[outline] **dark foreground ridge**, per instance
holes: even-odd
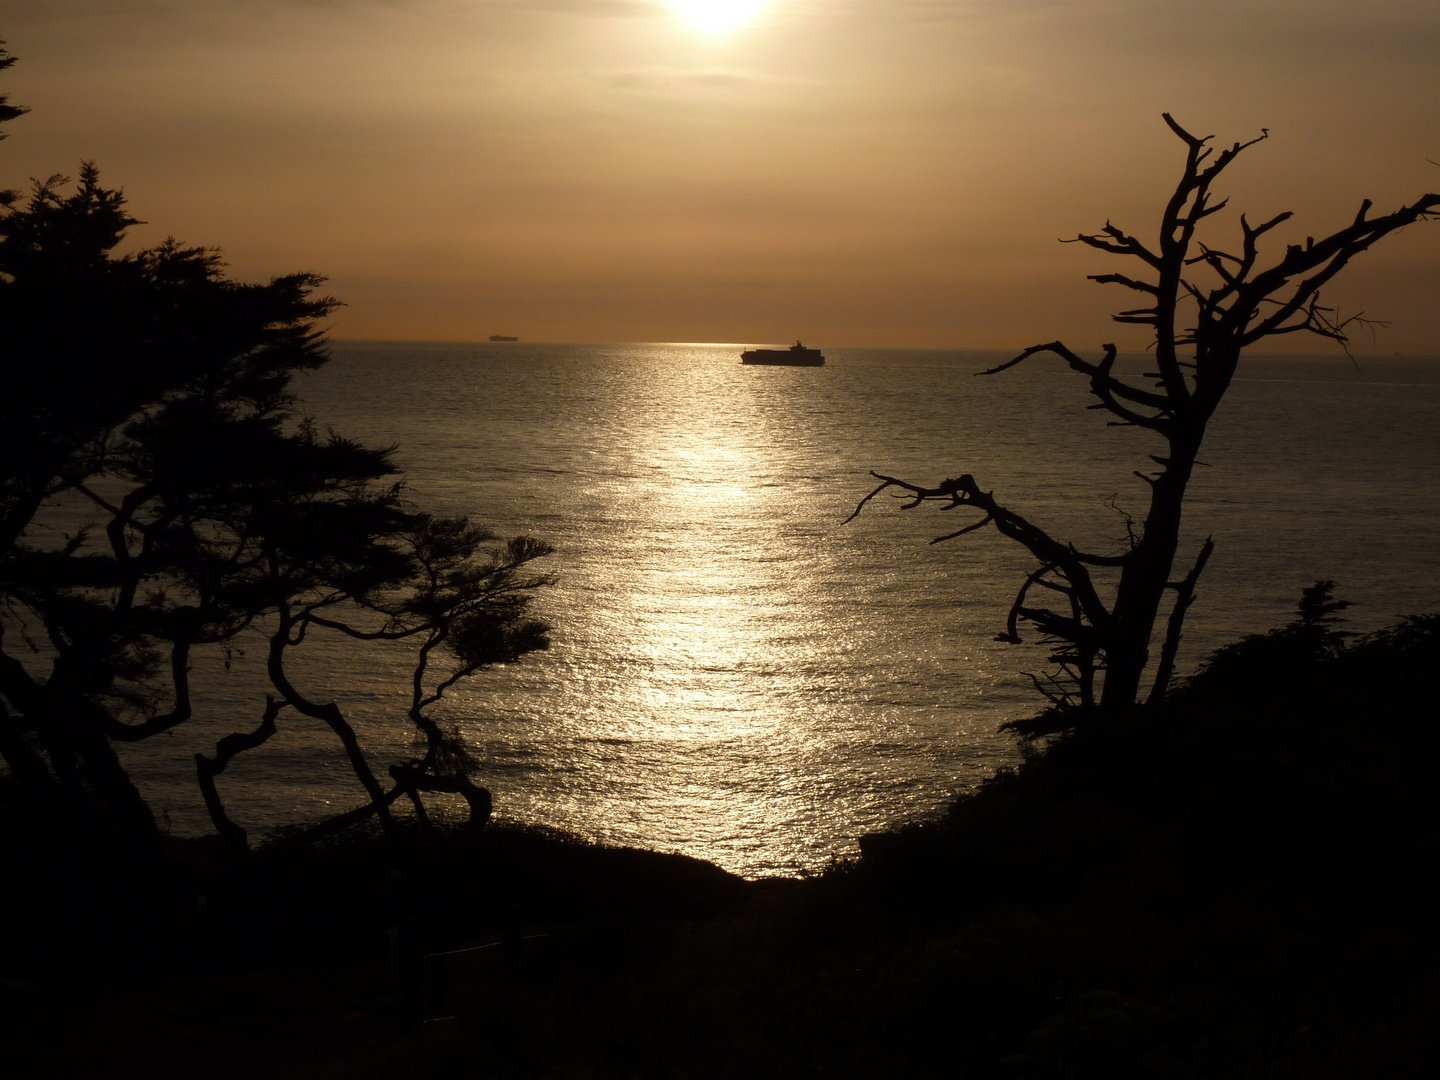
[[[1348,646],[1321,624],[1297,625],[1226,649],[1165,708],[1064,734],[953,806],[942,820],[864,839],[861,858],[808,879],[746,883],[695,859],[594,846],[564,836],[512,827],[450,832],[401,852],[368,833],[337,838],[318,848],[275,842],[239,866],[216,845],[180,845],[167,922],[137,903],[134,884],[87,868],[71,853],[49,865],[64,881],[8,876],[2,1022],[10,1075],[456,1077],[1006,1076],[1011,1077],[1430,1076],[1434,1065],[1433,1018],[1440,1013],[1440,804],[1434,783],[1440,752],[1430,676],[1440,660],[1440,618],[1422,618]],[[5,829],[7,868],[39,870],[47,853],[18,849],[17,829]]]

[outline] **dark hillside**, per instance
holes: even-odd
[[[596,1077],[879,1076],[1149,1077],[1434,1075],[1433,1019],[1440,1011],[1440,800],[1435,793],[1440,741],[1429,684],[1440,647],[1440,619],[1429,618],[1351,644],[1325,624],[1316,634],[1299,624],[1225,649],[1161,711],[1096,724],[1056,739],[931,823],[865,839],[862,858],[810,879],[746,884],[692,859],[609,849],[521,829],[450,833],[400,854],[375,837],[346,837],[317,849],[276,842],[240,869],[194,848],[178,857],[206,905],[147,970],[111,965],[92,979],[73,955],[64,967],[18,972],[4,985],[6,1035],[28,1074],[193,1075]],[[444,959],[426,969],[418,953],[491,945]]]

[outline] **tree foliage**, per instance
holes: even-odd
[[[1100,231],[1071,240],[1140,265],[1135,271],[1092,275],[1092,280],[1140,293],[1142,306],[1118,312],[1114,321],[1151,327],[1154,369],[1141,384],[1116,375],[1117,347],[1106,343],[1098,360],[1086,359],[1059,340],[1038,344],[983,374],[995,375],[1039,355],[1054,356],[1087,379],[1094,408],[1111,414],[1112,424],[1140,429],[1164,444],[1151,458],[1157,471],[1135,473],[1149,486],[1150,502],[1142,524],[1119,554],[1089,552],[1058,538],[1004,504],[968,473],[930,487],[876,472],[879,485],[861,501],[856,514],[879,493],[894,489],[910,508],[926,504],[977,511],[980,518],[934,541],[948,540],[992,525],[1038,561],[1017,592],[1001,640],[1018,644],[1025,626],[1035,629],[1059,669],[1052,675],[1031,677],[1056,706],[1119,712],[1134,706],[1141,694],[1153,631],[1167,591],[1175,594],[1149,698],[1158,702],[1168,687],[1185,614],[1213,545],[1207,540],[1188,574],[1172,582],[1184,498],[1208,424],[1231,383],[1244,350],[1268,338],[1303,332],[1345,344],[1351,323],[1320,303],[1320,292],[1357,255],[1397,229],[1440,215],[1440,195],[1429,194],[1388,214],[1372,218],[1368,199],[1349,224],[1322,238],[1286,246],[1283,255],[1267,262],[1260,241],[1293,215],[1286,211],[1254,226],[1240,214],[1238,244],[1226,249],[1201,239],[1201,225],[1228,205],[1212,193],[1213,184],[1238,155],[1267,137],[1268,133],[1216,153],[1210,139],[1193,136],[1166,114],[1164,121],[1187,148],[1183,173],[1162,214],[1156,243],[1148,243],[1108,222]]]
[[[548,647],[547,627],[527,613],[536,590],[549,582],[531,566],[551,549],[525,537],[503,542],[468,520],[427,515],[404,502],[391,448],[373,448],[320,428],[296,411],[291,380],[327,362],[321,322],[336,306],[314,274],[289,274],[262,284],[230,281],[217,252],[170,241],[130,254],[116,253],[135,220],[120,190],[105,187],[94,164],[85,163],[76,182],[55,175],[0,208],[0,756],[0,793],[142,838],[155,836],[154,818],[121,764],[115,745],[153,739],[195,716],[189,669],[199,650],[223,650],[244,631],[264,635],[270,693],[210,755],[197,755],[197,781],[218,831],[242,848],[246,832],[227,817],[216,780],[234,756],[262,745],[283,721],[318,722],[332,731],[365,796],[344,821],[375,814],[388,826],[402,797],[423,820],[425,792],[461,793],[483,824],[490,795],[473,783],[463,743],[432,716],[447,691],[482,670]],[[309,684],[320,672],[293,662],[315,629],[353,638],[357,648],[393,641],[414,647],[406,721],[421,735],[423,748],[377,777],[343,709]],[[0,120],[20,114],[0,98]]]

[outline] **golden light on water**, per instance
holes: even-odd
[[[732,31],[748,21],[764,6],[765,0],[671,0],[672,5],[683,18],[702,31],[713,34],[722,34]]]

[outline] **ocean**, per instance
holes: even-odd
[[[474,750],[500,817],[571,831],[596,840],[692,854],[749,877],[807,872],[854,853],[861,834],[933,814],[1019,755],[1000,724],[1039,711],[1026,671],[1046,671],[1043,649],[995,642],[1029,558],[989,529],[938,545],[928,543],[968,519],[879,497],[847,524],[877,470],[928,484],[969,471],[1011,508],[1093,550],[1120,550],[1128,512],[1143,517],[1149,435],[1107,426],[1080,377],[1042,359],[995,377],[974,377],[1001,353],[827,348],[821,369],[742,367],[737,344],[338,343],[331,364],[297,383],[305,411],[321,424],[371,443],[396,444],[411,500],[441,513],[466,514],[503,536],[529,533],[556,547],[545,566],[558,580],[538,598],[536,614],[553,625],[553,647],[459,687],[441,712]],[[1288,622],[1303,586],[1334,578],[1358,632],[1440,605],[1440,360],[1326,357],[1248,358],[1212,427],[1189,501],[1177,578],[1209,534],[1217,544],[1187,624],[1182,673],[1226,641]],[[167,826],[181,833],[209,828],[193,779],[193,755],[230,731],[255,727],[264,698],[258,635],[229,657],[196,658],[197,719],[169,737],[126,751],[127,763]],[[362,795],[332,737],[318,723],[287,715],[276,739],[236,760],[218,782],[233,817],[254,834],[356,804]],[[405,658],[343,640],[314,640],[296,678],[312,697],[338,700],[383,768],[414,744],[404,720]]]

